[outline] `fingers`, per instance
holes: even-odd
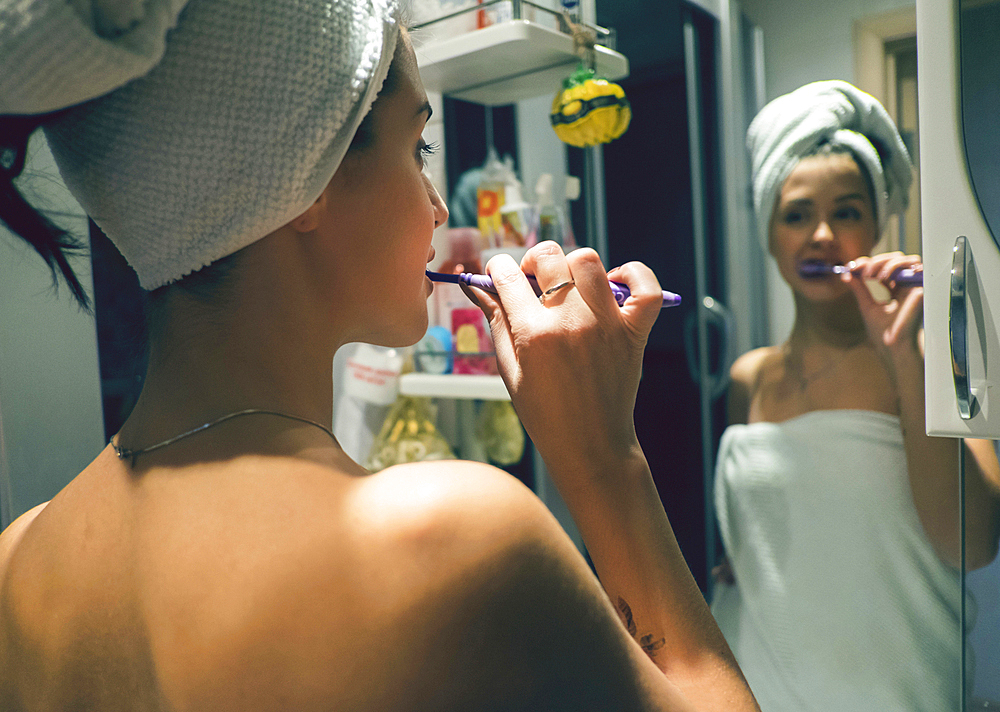
[[[918,271],[922,269],[921,257],[917,255],[906,255],[901,252],[884,253],[871,257],[862,257],[850,263],[851,273],[857,278],[877,280],[893,290],[897,286],[892,278],[898,271],[907,268]],[[900,285],[906,288],[912,287],[912,285]]]
[[[484,311],[492,323],[497,309],[503,310],[505,323],[514,331],[541,323],[539,309],[547,310],[576,302],[580,307],[580,298],[594,314],[603,318],[623,319],[637,332],[648,333],[662,306],[662,290],[653,272],[640,262],[631,262],[607,273],[597,253],[589,248],[580,248],[565,255],[558,243],[547,241],[533,246],[524,256],[519,267],[508,255],[496,255],[487,265],[486,270],[493,280],[498,295],[491,295],[474,288],[467,288],[466,292]],[[620,309],[608,280],[624,283],[632,294]],[[537,291],[550,292],[540,304],[536,296]],[[534,275],[536,290],[529,284],[526,274]]]
[[[524,273],[534,275],[539,288],[543,293],[559,285],[574,281],[575,276],[572,271],[569,262],[560,245],[552,241],[543,241],[529,249],[521,261],[521,268]],[[547,305],[554,305],[563,301],[568,290],[563,289],[555,292],[545,300]]]
[[[661,286],[652,270],[641,262],[630,262],[612,270],[607,276],[607,279],[625,284],[629,287],[631,295],[621,309],[623,315],[640,329],[648,331],[659,315],[663,302],[663,294]]]
[[[902,334],[911,334],[915,336],[921,325],[923,302],[923,287],[915,287],[905,297],[893,323],[884,335],[884,341],[887,346],[892,346],[898,342]]]
[[[865,282],[861,274],[845,273],[841,275],[842,281],[846,282],[848,286],[855,295],[859,308],[864,315],[879,304],[875,299]]]
[[[511,256],[504,254],[497,254],[490,259],[486,266],[486,272],[490,276],[497,291],[500,303],[510,328],[515,330],[526,327],[537,313],[536,310],[543,308],[539,302],[524,272]]]
[[[611,316],[616,319],[621,317],[621,312],[609,285],[609,277],[596,251],[589,248],[580,248],[570,253],[567,257],[571,267],[579,294],[595,314],[601,314]]]

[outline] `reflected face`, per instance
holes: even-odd
[[[429,149],[421,134],[432,112],[421,82],[410,42],[404,31],[398,43],[389,78],[364,125],[364,137],[348,153],[326,190],[324,208],[328,228],[336,233],[337,297],[348,300],[358,312],[356,339],[389,346],[415,344],[427,328],[427,299],[432,287],[423,272],[434,253],[430,242],[435,227],[446,222],[449,212],[424,171],[424,158]]]
[[[797,292],[810,299],[824,300],[841,296],[849,290],[836,275],[806,279],[799,276],[798,266],[806,260],[819,260],[828,264],[841,264],[871,253],[878,239],[878,227],[871,195],[864,177],[851,154],[835,153],[807,157],[800,161],[783,185],[772,215],[770,230],[770,250],[785,281]]]

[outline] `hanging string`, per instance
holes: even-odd
[[[561,18],[561,30],[572,35],[574,43],[573,51],[587,68],[596,71],[596,32],[582,24],[573,22],[568,11],[563,10]]]

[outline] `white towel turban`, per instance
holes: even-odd
[[[46,135],[68,188],[137,272],[142,287],[151,290],[187,275],[258,240],[303,213],[326,188],[382,85],[391,62],[399,32],[395,20],[396,0],[30,0],[0,0],[0,67],[18,67],[16,80],[0,80],[0,113],[41,113],[98,97],[67,110],[45,125]]]
[[[908,152],[894,124],[881,104],[872,96],[843,81],[831,80],[811,83],[768,103],[752,121],[747,134],[747,146],[750,152],[753,193],[758,232],[765,253],[769,252],[769,227],[776,200],[785,181],[802,157],[811,153],[824,142],[848,148],[871,176],[875,195],[875,209],[880,233],[890,216],[906,208],[913,167]],[[882,159],[873,144],[878,144]]]

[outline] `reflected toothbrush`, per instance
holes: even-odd
[[[496,295],[497,291],[490,277],[486,275],[468,273],[452,274],[440,273],[427,270],[426,275],[432,282],[461,283],[479,288]],[[622,306],[631,294],[629,288],[624,284],[608,280],[618,306]],[[668,291],[664,290],[662,308],[677,306],[681,303],[681,296]],[[541,291],[533,275],[526,275],[536,295],[540,295]]]
[[[852,272],[848,266],[839,264],[832,265],[818,260],[807,260],[800,264],[798,270],[801,277],[808,278],[814,278],[826,276],[832,274],[842,274]],[[909,268],[900,268],[890,278],[898,284],[911,285],[923,285],[923,273]]]

